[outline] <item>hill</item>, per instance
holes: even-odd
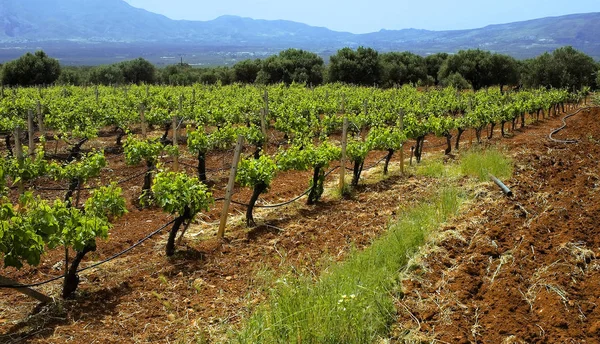
[[[351,34],[284,20],[259,20],[234,16],[224,16],[208,21],[193,21],[173,20],[161,15],[133,7],[122,0],[0,0],[0,19],[3,25],[0,29],[0,60],[11,59],[21,55],[24,50],[42,49],[70,64],[111,62],[141,56],[156,62],[167,63],[178,55],[186,55],[186,61],[202,64],[228,64],[244,58],[265,56],[292,47],[314,51],[326,57],[343,47],[369,46],[381,51],[410,51],[424,55],[437,52],[455,52],[461,49],[478,48],[506,53],[522,59],[566,45],[571,45],[598,59],[600,55],[600,13],[578,14],[497,25],[472,30],[434,31],[410,29],[388,30],[365,34]]]

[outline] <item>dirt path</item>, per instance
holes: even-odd
[[[455,221],[439,237],[443,239],[417,259],[418,269],[404,281],[404,297],[398,300],[399,318],[394,334],[394,340],[410,339],[427,342],[435,340],[442,343],[600,343],[600,261],[596,259],[600,253],[600,110],[596,108],[569,119],[567,128],[555,137],[579,139],[579,144],[552,143],[547,137],[550,129],[560,127],[558,118],[539,124],[507,142],[516,163],[514,177],[507,182],[515,194],[513,199],[503,198],[494,185],[480,193],[471,210]]]

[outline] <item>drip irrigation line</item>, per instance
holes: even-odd
[[[301,194],[288,201],[282,203],[269,205],[255,205],[254,208],[276,208],[284,206],[292,203],[296,201],[309,193],[313,188],[309,188]],[[383,161],[388,156],[386,155],[371,166],[362,170],[364,171],[373,168]],[[326,177],[342,166],[335,166],[323,175]],[[242,206],[248,207],[250,205],[245,203],[233,200],[231,200],[231,203]],[[225,200],[225,198],[218,198],[214,200],[216,202]],[[346,169],[351,170],[351,168],[346,167]]]
[[[117,181],[116,184],[119,185],[128,182],[141,176],[147,174],[147,170],[142,172],[138,173],[124,179]],[[41,187],[35,186],[32,188],[36,190],[47,191],[67,191],[70,190],[66,188],[54,187]],[[94,186],[92,187],[85,187],[79,189],[81,190],[94,190],[98,189],[103,186]]]
[[[363,172],[364,171],[371,169],[375,167],[387,158],[387,155],[383,157],[372,165],[366,168],[363,168]]]
[[[227,167],[212,169],[206,169],[206,172],[219,172],[229,170],[231,169],[231,166]],[[182,162],[180,160],[179,164],[185,166],[192,168],[197,169],[197,166],[188,163]],[[169,160],[164,163],[169,164],[174,162],[173,160]]]
[[[179,162],[180,165],[192,168],[196,168],[198,167],[193,165],[180,161]],[[174,161],[169,161],[169,163],[171,163]]]
[[[144,171],[139,173],[138,173],[132,176],[131,176],[119,181],[117,181],[117,184],[122,184],[130,181],[146,174],[149,171]]]
[[[556,134],[566,128],[567,124],[566,121],[567,119],[576,115],[582,111],[588,109],[590,109],[590,107],[585,107],[577,110],[577,111],[562,118],[563,125],[562,126],[558,128],[553,130],[548,136],[551,141],[559,143],[565,143],[569,144],[578,142],[578,140],[574,139],[570,139],[562,140],[553,138],[553,135]]]
[[[304,192],[300,195],[288,201],[282,203],[270,205],[255,205],[254,208],[276,208],[284,206],[292,203],[296,201],[310,192],[312,188],[309,188]],[[250,205],[239,202],[232,200],[231,201],[232,203],[248,207]]]
[[[96,267],[111,261],[127,253],[136,247],[140,245],[151,238],[170,225],[176,221],[173,219],[156,230],[152,232],[145,237],[141,239],[136,243],[128,248],[102,261],[93,264],[87,267],[77,270],[77,272],[82,272]]]
[[[442,144],[432,145],[427,145],[422,148],[430,148],[428,149],[443,147],[443,146],[447,146],[447,143],[440,143]]]
[[[96,263],[84,268],[78,269],[77,273],[81,272],[97,267],[113,260],[127,253],[136,247],[148,240],[168,226],[175,222],[175,219],[173,219],[156,230],[152,232],[145,237],[141,239],[136,243],[128,248],[106,259]],[[0,285],[0,289],[3,288],[13,289],[20,288],[28,288],[35,287],[47,284],[61,279],[66,276],[62,275],[44,281],[30,284],[20,284],[4,285]]]

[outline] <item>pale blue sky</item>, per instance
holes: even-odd
[[[391,29],[416,28],[434,30],[443,30],[477,28],[491,24],[495,24],[575,13],[600,12],[600,0],[505,0],[494,1],[476,0],[456,0],[452,1],[434,0],[372,0],[357,2],[333,0],[305,0],[297,1],[275,0],[231,0],[209,1],[179,0],[125,0],[133,6],[146,9],[150,11],[163,14],[173,19],[210,20],[222,15],[236,15],[258,19],[284,19],[305,23],[310,25],[327,27],[333,30],[360,33]]]

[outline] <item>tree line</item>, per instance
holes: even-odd
[[[41,51],[27,54],[2,66],[1,81],[3,85],[26,86],[58,83],[75,85],[94,84],[112,85],[119,84],[159,84],[190,85],[195,83],[212,84],[250,83],[265,84],[286,83],[305,83],[311,85],[338,82],[357,85],[376,86],[387,88],[406,83],[425,87],[434,86],[452,86],[462,89],[476,90],[497,85],[502,92],[506,86],[536,88],[540,87],[553,88],[580,89],[584,86],[600,87],[600,64],[591,57],[571,47],[567,46],[531,59],[519,60],[507,55],[477,49],[463,50],[455,54],[439,53],[424,57],[408,52],[394,52],[380,53],[369,47],[343,48],[329,58],[328,65],[318,54],[298,49],[288,49],[264,59],[249,59],[241,61],[230,67],[196,68],[184,63],[158,68],[143,58],[113,64],[90,67],[64,67]]]

